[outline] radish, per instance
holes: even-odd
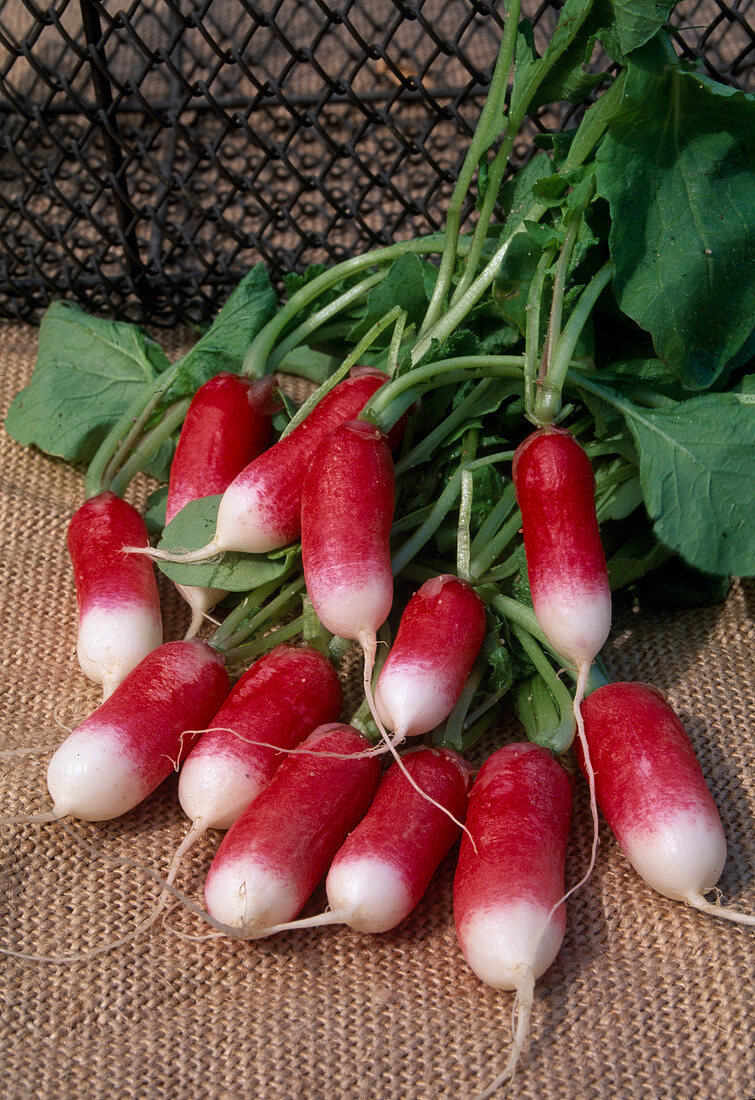
[[[253,664],[237,682],[207,731],[202,734],[184,762],[179,779],[178,795],[182,808],[193,823],[190,837],[194,839],[208,828],[227,830],[246,807],[269,782],[283,759],[275,746],[285,750],[293,747],[315,728],[338,718],[342,704],[342,690],[337,674],[326,657],[312,648],[281,644]]]
[[[222,373],[212,378],[197,391],[187,412],[171,467],[166,508],[166,524],[170,522],[188,502],[199,498],[223,493],[235,477],[266,448],[270,437],[274,404],[270,398],[274,383],[271,377],[255,381],[229,373]],[[222,589],[180,585],[176,587],[192,608],[192,620],[185,638],[194,637],[208,611],[226,594]]]
[[[471,770],[463,759],[451,749],[421,748],[402,757],[406,769],[424,793],[432,796],[433,803],[420,796],[407,781],[404,771],[395,762],[388,770],[367,813],[338,851],[327,874],[326,885],[329,910],[325,913],[265,929],[257,934],[265,935],[296,928],[342,923],[362,932],[379,933],[392,929],[408,916],[420,901],[435,871],[459,834],[459,829],[447,815],[436,808],[438,802],[456,818],[464,820]]]
[[[514,1070],[527,1035],[535,982],[553,962],[561,946],[565,929],[564,881],[566,845],[571,815],[572,789],[568,775],[547,750],[532,743],[514,743],[497,750],[484,764],[471,790],[466,824],[476,843],[476,851],[467,836],[463,836],[454,884],[454,915],[459,942],[467,962],[481,980],[497,989],[516,991],[514,1043],[505,1070],[483,1094],[488,1097]]]
[[[324,874],[340,845],[364,814],[378,784],[380,768],[377,760],[361,755],[368,741],[350,726],[335,723],[318,727],[302,745],[307,754],[290,755],[280,766],[270,783],[239,817],[224,838],[210,868],[205,887],[205,901],[210,917],[246,937],[252,936],[259,930],[294,918]]]
[[[148,546],[148,535],[143,519],[135,508],[111,492],[105,491],[87,500],[73,515],[68,528],[68,547],[73,566],[79,613],[77,651],[79,663],[85,676],[102,685],[105,700],[136,665],[162,641],[162,627],[158,592],[152,565],[146,558],[123,555],[123,547],[129,545]]]
[[[408,737],[427,733],[448,717],[459,698],[483,643],[486,630],[485,607],[470,585],[447,573],[425,582],[411,598],[401,618],[396,637],[377,680],[374,694],[376,711],[384,725],[395,733],[397,743]]]
[[[639,875],[655,890],[670,899],[683,901],[705,912],[747,924],[755,924],[755,917],[708,903],[702,895],[716,886],[726,859],[726,842],[721,821],[689,738],[679,718],[659,691],[643,683],[610,683],[590,694],[583,705],[585,732],[595,773],[597,801],[622,851]],[[577,748],[579,764],[584,769],[584,754]]]
[[[334,634],[360,643],[373,662],[377,631],[389,613],[394,595],[389,542],[394,506],[395,485],[392,461],[387,439],[379,429],[363,421],[347,421],[329,434],[319,447],[304,480],[301,508],[302,562],[307,591],[313,607],[323,625]]]
[[[338,425],[358,415],[371,396],[388,378],[382,371],[361,367],[348,378],[334,387],[293,431],[260,455],[241,471],[224,492],[218,512],[215,536],[207,546],[180,555],[150,549],[147,554],[158,559],[189,563],[206,560],[218,553],[229,551],[264,553],[287,544],[298,538],[301,528],[300,512],[304,476],[320,443]]]
[[[147,655],[105,702],[71,733],[49,761],[47,781],[54,808],[47,821],[70,815],[86,821],[110,820],[127,812],[149,795],[170,773],[191,748],[192,740],[184,731],[206,727],[228,693],[230,684],[220,655],[206,643],[197,640],[166,643]]]
[[[549,425],[530,434],[518,447],[513,458],[512,477],[521,514],[526,561],[534,612],[547,640],[560,655],[574,664],[577,674],[574,709],[578,738],[584,753],[593,825],[593,841],[588,870],[575,889],[588,879],[595,864],[599,831],[593,772],[581,714],[581,704],[592,663],[609,635],[611,623],[611,597],[606,563],[595,507],[595,481],[589,458],[574,437],[567,430]]]

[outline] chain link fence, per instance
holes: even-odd
[[[483,0],[271,0],[263,4],[239,0],[57,0],[0,0],[0,317],[36,319],[51,299],[70,296],[92,311],[160,324],[203,320],[253,263],[262,258],[275,278],[310,261],[331,261],[396,239],[437,229],[488,84],[499,41],[503,7]],[[678,49],[728,84],[745,87],[755,58],[753,18],[737,0],[683,0],[671,15]],[[559,4],[524,2],[522,14],[533,21],[542,46],[555,21]],[[567,126],[572,112],[566,104],[561,115],[529,120],[529,138],[539,126]],[[521,162],[530,149],[527,133],[513,157]]]

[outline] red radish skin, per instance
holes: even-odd
[[[329,908],[326,913],[266,929],[264,935],[296,928],[342,923],[360,932],[379,933],[393,929],[410,914],[420,901],[436,869],[459,835],[459,828],[449,816],[463,821],[472,771],[462,757],[450,749],[423,748],[406,754],[402,759],[406,769],[417,784],[433,801],[419,795],[396,762],[386,772],[368,812],[337,852],[325,879]],[[437,803],[446,808],[447,814],[437,808]]]
[[[168,642],[147,655],[105,702],[71,733],[51,758],[47,774],[48,788],[53,801],[53,817],[73,816],[86,821],[110,820],[123,814],[145,799],[170,773],[191,748],[192,738],[184,732],[206,727],[229,692],[229,680],[220,655],[203,641]]]
[[[588,456],[569,432],[556,426],[535,430],[517,449],[513,458],[512,475],[522,518],[522,528],[530,587],[535,614],[549,642],[559,654],[576,665],[592,662],[608,637],[611,621],[611,600],[605,556],[601,541],[594,503],[595,481]]]
[[[222,494],[231,482],[249,463],[266,449],[271,435],[274,381],[270,378],[254,381],[234,374],[222,373],[212,378],[197,391],[187,412],[171,467],[166,510],[166,522],[170,522],[187,503],[200,497]]]
[[[588,868],[574,891],[590,878],[597,856],[599,826],[592,767],[584,733],[581,706],[591,666],[610,633],[611,622],[611,598],[607,567],[595,507],[595,481],[590,460],[575,438],[567,430],[549,425],[530,434],[516,450],[512,466],[512,477],[522,517],[522,530],[534,613],[550,645],[577,669],[577,681],[573,705],[578,738],[583,750],[593,824],[593,841]]]
[[[187,412],[171,467],[166,508],[166,524],[170,522],[189,502],[202,497],[222,494],[237,475],[266,448],[270,438],[274,405],[272,398],[274,383],[271,377],[255,381],[234,374],[223,373],[212,378],[197,391]],[[226,593],[221,589],[177,584],[177,588],[192,609],[192,619],[186,635],[187,640],[196,634],[209,611]]]
[[[148,535],[142,518],[135,508],[111,492],[105,491],[87,500],[74,514],[68,526],[68,547],[73,567],[79,611],[77,653],[80,666],[87,677],[102,685],[105,699],[145,656],[162,643],[162,625],[157,587],[152,564],[144,557],[123,554],[124,545],[148,546]]]
[[[285,756],[274,748],[291,749],[318,726],[337,720],[342,708],[342,689],[337,674],[326,657],[310,647],[297,647],[283,644],[277,647],[257,661],[243,674],[214,718],[211,728],[203,733],[185,761],[180,774],[178,793],[183,810],[194,823],[201,822],[203,828],[227,830],[246,807],[270,781]]]
[[[451,575],[441,575],[424,583],[410,600],[402,616],[395,639],[375,686],[375,706],[382,723],[397,735],[396,740],[429,732],[448,717],[459,698],[481,648],[486,633],[486,617],[483,603],[467,583]]]
[[[389,613],[394,595],[389,542],[394,508],[395,484],[392,459],[386,438],[379,429],[363,421],[349,421],[332,431],[318,449],[304,482],[301,511],[302,560],[307,592],[320,621],[334,634],[360,642],[366,650],[375,645],[375,635]]]
[[[755,917],[710,904],[702,896],[716,885],[726,861],[726,842],[719,814],[683,725],[661,692],[643,683],[613,683],[602,686],[588,696],[583,705],[585,731],[595,775],[597,801],[622,851],[639,875],[656,891],[673,900],[683,901],[708,913],[755,925]],[[577,759],[584,770],[584,755],[577,746]]]
[[[267,786],[238,819],[226,835],[211,866],[205,885],[205,902],[211,918],[236,931],[242,937],[251,937],[260,929],[294,919],[325,872],[339,847],[367,810],[379,780],[380,769],[377,760],[361,755],[369,742],[352,727],[335,723],[317,728],[303,743],[304,754],[288,756]]]
[[[301,530],[301,503],[304,477],[318,447],[325,437],[339,425],[357,416],[369,399],[388,380],[384,372],[367,368],[357,368],[351,376],[334,387],[293,431],[260,455],[241,471],[224,492],[218,512],[215,537],[207,546],[184,554],[171,554],[158,550],[148,551],[153,558],[189,563],[206,560],[216,554],[231,551],[262,553],[281,547],[297,539]]]
[[[506,1069],[484,1093],[489,1096],[514,1070],[527,1034],[535,981],[548,969],[559,951],[565,931],[564,879],[566,846],[571,816],[572,788],[568,775],[547,750],[531,743],[513,743],[498,750],[484,764],[471,790],[466,826],[476,842],[476,852],[467,835],[463,836],[454,884],[454,915],[460,946],[469,965],[481,980],[499,990],[516,990],[516,1033]]]

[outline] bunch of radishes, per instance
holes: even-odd
[[[391,929],[410,913],[463,827],[454,891],[455,918],[462,951],[477,976],[497,988],[517,991],[518,1024],[511,1055],[497,1083],[512,1073],[525,1040],[533,987],[559,951],[565,928],[565,851],[571,813],[573,776],[567,760],[534,743],[507,744],[492,753],[474,782],[466,759],[446,746],[397,751],[407,739],[432,734],[458,706],[486,641],[488,588],[445,573],[426,580],[408,602],[372,688],[377,639],[395,599],[390,544],[394,506],[394,466],[388,437],[359,413],[387,379],[380,372],[362,370],[337,384],[290,433],[269,448],[271,394],[236,376],[217,376],[198,391],[186,417],[169,480],[168,517],[196,497],[222,492],[216,537],[192,559],[220,552],[273,550],[299,537],[307,598],[326,631],[363,647],[365,697],[384,744],[375,745],[355,726],[339,724],[343,692],[325,646],[277,644],[230,685],[221,643],[193,638],[163,644],[157,593],[145,526],[135,509],[107,489],[88,500],[70,521],[69,542],[80,608],[78,650],[82,670],[103,685],[105,700],[60,746],[47,769],[53,811],[37,819],[109,820],[133,808],[180,766],[179,799],[192,825],[170,866],[160,912],[188,848],[206,829],[227,830],[206,878],[207,919],[224,934],[250,939],[297,927],[340,922],[373,934]],[[595,509],[592,465],[572,434],[546,425],[528,435],[514,453],[512,477],[520,512],[533,612],[547,642],[576,676],[574,708],[578,762],[630,862],[657,891],[700,908],[752,924],[755,919],[713,906],[704,899],[724,868],[725,843],[718,815],[683,727],[659,693],[642,684],[604,684],[582,699],[593,661],[610,632],[610,591]],[[296,920],[316,884],[326,873],[327,913]],[[180,587],[194,610],[192,623],[224,594]],[[380,754],[388,749],[396,758],[380,782]]]
[[[168,869],[158,907],[137,931],[147,930],[170,897],[186,850],[208,829],[226,830],[205,885],[206,918],[223,935],[251,939],[297,927],[341,922],[366,933],[387,931],[411,913],[440,862],[463,830],[454,890],[455,922],[464,956],[482,981],[516,993],[516,1031],[508,1064],[490,1089],[512,1074],[524,1043],[535,981],[555,959],[564,934],[567,898],[594,870],[600,807],[632,865],[660,893],[720,916],[755,925],[755,918],[706,901],[727,855],[720,821],[686,733],[665,699],[647,684],[608,684],[596,660],[611,628],[611,593],[598,519],[632,523],[644,500],[635,435],[605,428],[622,409],[635,429],[640,410],[622,396],[631,364],[616,365],[616,394],[584,370],[592,310],[614,276],[614,261],[588,215],[596,192],[595,155],[626,91],[623,76],[586,111],[567,148],[527,174],[500,227],[491,220],[517,130],[547,75],[594,44],[594,29],[569,4],[544,56],[533,57],[512,5],[486,104],[460,172],[443,233],[397,243],[306,276],[280,309],[252,304],[248,347],[238,353],[239,322],[230,324],[231,372],[211,374],[203,357],[162,368],[111,428],[88,469],[87,500],[70,522],[69,541],[79,603],[78,659],[85,674],[103,685],[104,701],[57,749],[47,771],[53,810],[32,820],[105,820],[126,813],[179,768],[179,800],[191,824]],[[170,472],[162,545],[151,549],[145,521],[122,497],[131,478],[174,439],[182,423]],[[476,779],[464,755],[489,731],[511,685],[527,683],[529,741],[490,748]],[[590,862],[567,892],[565,854],[577,766],[588,781],[594,833]],[[179,589],[193,611],[186,639],[164,643],[152,560],[181,571]],[[352,642],[362,649],[364,702],[344,725],[337,667]],[[294,365],[321,385],[299,410],[276,400],[271,374]],[[526,303],[499,313],[510,289],[496,283],[512,255],[527,276]],[[475,171],[485,163],[478,220],[470,236],[459,234],[461,215]],[[623,574],[629,584],[671,553],[654,541]],[[300,910],[324,875],[329,909],[301,919]],[[245,588],[222,565],[237,558],[253,581]],[[220,559],[225,583],[209,584],[203,564]],[[653,371],[636,382],[653,406]],[[200,516],[213,515],[213,531],[196,539]],[[203,641],[194,636],[210,620],[216,627]],[[516,53],[514,93],[506,89]]]

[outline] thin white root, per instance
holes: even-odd
[[[512,1082],[521,1055],[528,1040],[534,996],[535,977],[533,967],[527,967],[520,985],[517,989],[512,1009],[512,1045],[506,1065],[502,1071],[484,1091],[476,1096],[474,1100],[488,1100],[501,1086]]]
[[[214,539],[209,543],[199,549],[176,552],[171,552],[152,547],[123,547],[122,553],[143,555],[153,560],[165,561],[180,564],[191,564],[199,562],[209,562],[216,557],[220,560],[225,551],[219,545],[217,541]]]
[[[717,905],[707,901],[702,894],[692,894],[685,899],[686,903],[704,913],[745,925],[755,926],[755,915],[743,913],[737,910],[733,910],[721,905]]]
[[[341,911],[327,910],[327,911],[311,916],[256,930],[249,937],[253,939],[264,938],[277,933],[299,929],[346,923],[345,919],[346,913]]]
[[[589,879],[596,863],[599,834],[599,823],[595,784],[595,776],[585,732],[581,706],[591,667],[591,662],[580,662],[577,667],[578,676],[574,701],[574,714],[577,725],[577,733],[583,753],[585,769],[587,774],[590,802],[590,809],[593,827],[593,835],[590,858],[587,870],[583,876],[564,896],[551,910],[551,915],[559,905],[584,885]]]
[[[427,794],[411,776],[396,748],[395,741],[396,734],[391,738],[382,723],[377,713],[371,684],[376,654],[377,640],[375,635],[363,634],[357,639],[364,650],[363,688],[370,712],[385,744],[383,751],[389,751],[407,780],[416,792],[424,799],[443,813],[468,836],[476,855],[478,851],[474,838],[466,825],[454,817],[450,810]],[[401,734],[398,743],[404,742],[406,736]]]
[[[0,818],[0,825],[39,824],[44,824],[56,821],[61,821],[62,815],[54,810],[34,815],[22,815],[4,818]]]
[[[217,626],[220,625],[218,620],[209,615],[209,611],[225,594],[224,590],[183,585],[176,582],[176,588],[191,610],[191,620],[183,640],[187,641],[195,637],[203,625],[207,621]]]
[[[51,746],[31,747],[15,749],[0,750],[0,759],[20,758],[35,755],[41,755],[48,752],[53,752],[57,750],[58,745]]]

